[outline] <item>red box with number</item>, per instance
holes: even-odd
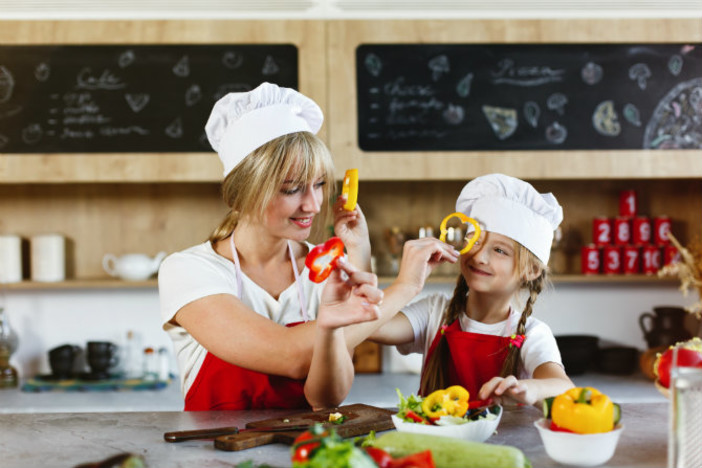
[[[640,264],[640,247],[636,245],[628,245],[623,247],[622,254],[622,266],[624,274],[635,274],[639,273],[641,269]]]
[[[656,274],[661,267],[661,248],[658,246],[649,244],[643,247],[641,253],[642,273],[649,275]]]
[[[620,216],[615,218],[613,227],[614,241],[613,243],[616,245],[625,245],[631,243],[631,227],[630,218]]]
[[[581,247],[581,272],[586,275],[600,274],[600,248],[593,244],[589,244]]]
[[[653,240],[655,244],[660,246],[670,244],[669,234],[671,231],[672,224],[671,219],[667,216],[658,216],[654,218],[653,227],[654,227],[653,234]]]
[[[632,244],[638,245],[649,244],[651,241],[651,223],[649,218],[645,216],[636,216],[632,221]]]
[[[663,262],[664,266],[670,265],[675,263],[679,263],[682,260],[681,255],[677,248],[671,244],[667,244],[663,249],[663,254],[664,260]]]
[[[611,245],[603,247],[603,262],[602,269],[603,273],[608,274],[617,274],[621,273],[622,269],[622,265],[621,256],[622,249],[620,246]]]
[[[637,212],[637,196],[636,191],[632,190],[625,190],[620,192],[619,207],[619,215],[625,217],[634,217]]]
[[[612,243],[612,223],[610,219],[606,217],[595,217],[593,220],[593,243],[598,246],[602,246],[607,245]]]

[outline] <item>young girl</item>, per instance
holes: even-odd
[[[499,402],[511,399],[521,403],[532,404],[546,397],[558,394],[573,386],[563,368],[555,339],[547,325],[531,316],[536,298],[546,285],[548,260],[554,231],[562,220],[562,209],[552,194],[539,194],[529,183],[501,174],[491,174],[474,179],[465,186],[457,200],[456,210],[478,221],[483,229],[479,239],[470,251],[462,255],[459,261],[461,272],[452,298],[439,294],[431,295],[402,308],[400,313],[371,336],[378,342],[397,345],[401,353],[419,352],[425,355],[419,394],[426,395],[434,390],[458,384],[468,389],[472,400],[492,398]],[[525,305],[519,310],[515,304],[521,290],[528,293]],[[405,249],[422,248],[411,241]],[[404,258],[400,276],[413,265],[404,265]]]
[[[159,289],[163,327],[173,340],[180,372],[186,410],[208,410],[323,407],[336,405],[345,397],[354,374],[350,354],[363,337],[361,331],[344,333],[343,326],[377,319],[382,292],[377,287],[377,277],[360,269],[370,269],[370,248],[367,227],[361,210],[342,211],[343,199],[334,204],[334,229],[345,243],[349,260],[341,265],[348,278],[336,271],[324,284],[312,283],[304,261],[312,245],[306,242],[316,217],[323,218],[330,201],[333,178],[332,159],[326,146],[315,135],[322,125],[322,111],[312,100],[294,90],[266,83],[249,92],[228,94],[216,103],[206,127],[208,138],[224,164],[223,198],[231,209],[208,241],[168,256],[159,270]],[[340,364],[333,369],[326,364],[331,361]]]

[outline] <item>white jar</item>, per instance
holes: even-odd
[[[22,264],[21,237],[17,235],[9,234],[0,235],[0,283],[9,283],[20,282],[22,279]]]
[[[66,240],[64,236],[60,234],[52,233],[32,236],[30,240],[31,274],[31,280],[39,282],[56,282],[65,280],[65,276],[66,264],[65,260]]]

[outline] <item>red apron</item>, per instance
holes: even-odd
[[[296,380],[285,377],[266,374],[244,368],[228,363],[208,352],[195,380],[191,386],[185,398],[185,411],[221,410],[270,409],[289,409],[310,408],[303,391],[305,380]],[[302,322],[296,322],[286,326],[294,326]]]
[[[499,375],[509,349],[509,337],[483,334],[461,331],[460,320],[456,320],[444,330],[444,336],[447,340],[451,358],[447,366],[448,374],[447,387],[453,385],[460,385],[467,389],[472,399],[477,399],[478,392],[483,385],[492,378]],[[437,333],[429,349],[425,362],[429,359],[438,344],[441,337],[441,328]]]

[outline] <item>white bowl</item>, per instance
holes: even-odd
[[[621,424],[616,425],[613,430],[605,433],[585,434],[580,434],[550,430],[548,420],[542,418],[534,422],[543,442],[547,454],[555,461],[562,464],[577,466],[596,466],[604,464],[613,456],[620,436],[624,428]]]
[[[494,419],[480,419],[475,421],[471,421],[464,424],[440,426],[406,422],[395,415],[392,415],[392,419],[395,426],[398,431],[426,434],[449,437],[480,442],[484,442],[494,433],[498,426],[503,412],[502,407],[498,405],[498,412]]]

